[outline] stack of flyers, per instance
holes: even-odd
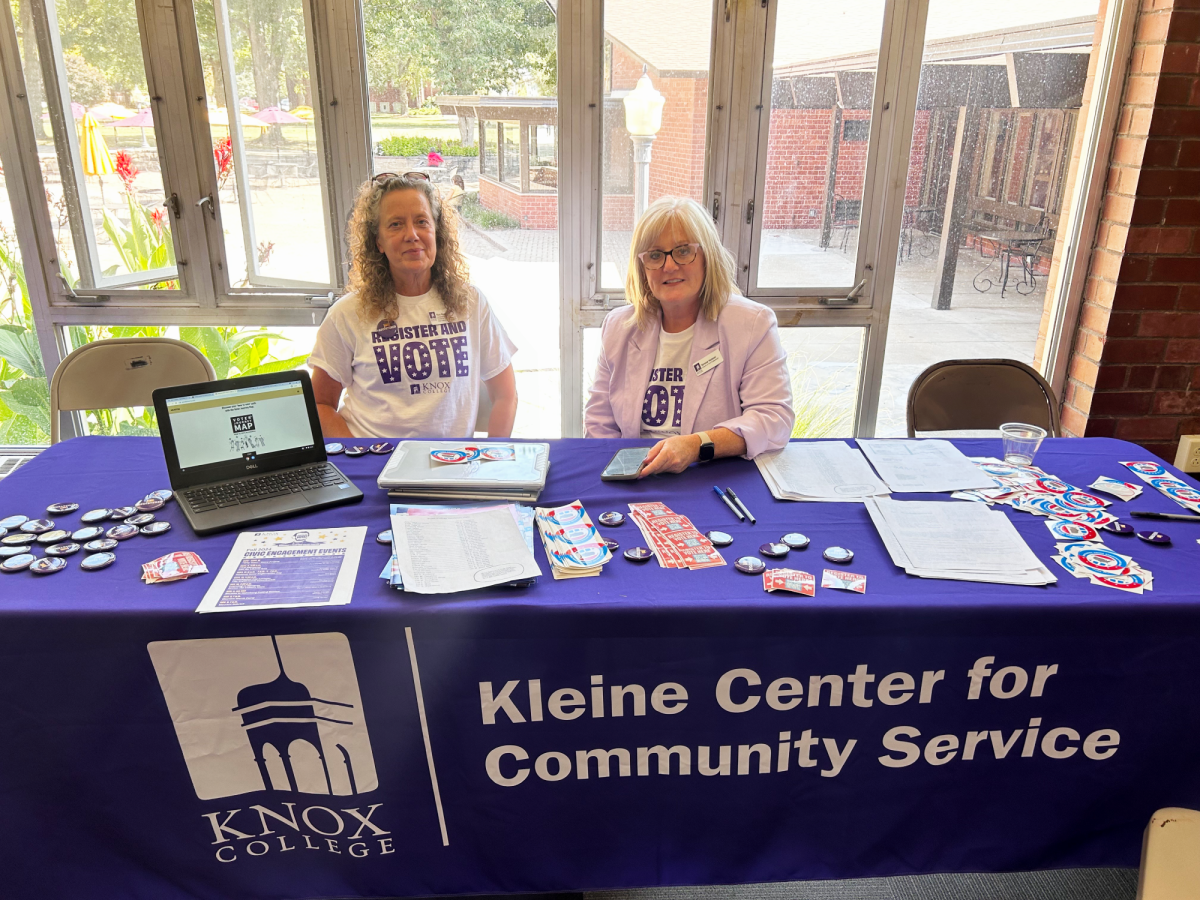
[[[787,591],[811,597],[815,595],[815,579],[813,575],[802,571],[784,568],[785,569],[769,569],[763,573],[763,590],[769,592],[780,590]]]
[[[1057,554],[1053,559],[1075,577],[1088,579],[1091,583],[1139,594],[1152,589],[1152,574],[1141,567],[1130,557],[1110,549],[1100,542],[1073,541],[1056,543]]]
[[[687,517],[675,513],[660,502],[629,503],[632,519],[641,531],[644,538],[662,567],[696,569],[724,565],[725,561],[705,535],[698,531]]]
[[[1112,495],[1123,501],[1129,501],[1138,497],[1143,491],[1141,486],[1102,476],[1096,479],[1089,487],[1095,490]]]
[[[1136,474],[1140,479],[1193,513],[1200,514],[1200,492],[1173,475],[1162,463],[1151,461],[1120,463]]]
[[[866,575],[851,573],[827,569],[823,569],[821,588],[832,588],[851,591],[859,593],[866,593]]]
[[[535,519],[553,576],[557,580],[582,577],[598,576],[603,566],[612,559],[612,555],[580,501],[554,508],[536,508]]]
[[[208,573],[208,568],[194,552],[173,552],[142,565],[143,572],[142,579],[146,584],[166,583],[185,579],[195,574]]]
[[[534,549],[534,512],[531,508],[514,504],[498,504],[492,501],[464,501],[456,505],[420,504],[390,504],[390,514],[421,515],[433,515],[457,512],[465,508],[480,508],[507,505],[520,529],[525,542],[531,553]],[[379,577],[397,590],[403,590],[403,583],[393,545],[392,554]],[[512,582],[513,587],[534,583],[530,580],[521,582]]]

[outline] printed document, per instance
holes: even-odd
[[[266,532],[247,532],[239,534],[234,546],[213,583],[196,609],[198,613],[343,605],[350,604],[367,527],[355,527]]]
[[[914,440],[870,440],[858,439],[857,444],[881,478],[893,492],[943,492],[990,489],[997,486],[995,481],[975,465],[950,441],[938,439]]]
[[[542,575],[519,525],[506,505],[429,515],[398,514],[391,516],[394,556],[406,592],[432,594],[465,591]]]
[[[867,497],[888,495],[888,487],[877,477],[860,452],[841,441],[795,441],[787,444],[782,450],[761,454],[754,460],[775,499],[834,502],[860,502]]]

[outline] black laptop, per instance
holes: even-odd
[[[189,522],[198,535],[242,527],[275,518],[363,500],[363,493],[335,466],[328,462],[309,374],[299,370],[156,389],[153,398],[171,485]]]

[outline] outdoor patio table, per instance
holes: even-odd
[[[993,261],[999,260],[1001,293],[1002,298],[1008,286],[1012,257],[1017,257],[1021,264],[1021,279],[1017,285],[1018,293],[1027,294],[1033,291],[1035,277],[1034,266],[1039,248],[1048,235],[1023,231],[978,232],[975,237],[979,244],[980,255],[989,262],[974,278],[972,284],[978,292],[985,293],[993,286],[992,280],[982,277],[991,267]],[[1028,290],[1022,292],[1021,285],[1028,285]],[[980,288],[980,281],[987,285]],[[990,247],[991,256],[985,247]]]
[[[822,549],[839,544],[856,554],[845,570],[867,575],[866,594],[818,588],[815,597],[764,593],[761,579],[725,566],[688,572],[614,559],[599,577],[553,581],[540,546],[537,585],[431,597],[393,591],[378,578],[390,552],[372,538],[388,526],[388,498],[373,485],[385,458],[336,459],[368,495],[364,502],[261,527],[369,526],[352,603],[343,607],[199,615],[193,612],[214,575],[150,587],[139,580],[141,563],[173,550],[194,550],[215,574],[233,544],[234,534],[195,538],[174,502],[159,512],[173,530],[121,543],[113,567],[85,573],[74,556],[60,575],[0,574],[0,809],[2,894],[16,898],[335,898],[544,891],[1137,864],[1142,830],[1155,808],[1200,805],[1196,744],[1200,710],[1200,525],[1154,522],[1175,539],[1168,547],[1106,533],[1105,540],[1153,572],[1154,591],[1136,596],[1071,577],[1050,560],[1055,546],[1043,519],[1001,507],[1059,583],[1038,588],[915,579],[893,565],[861,504],[775,502],[751,462],[734,458],[635,483],[601,483],[599,473],[616,448],[640,442],[555,440],[544,505],[582,500],[592,517],[637,501],[662,501],[701,528],[730,532],[727,562],[798,530],[812,543],[777,563],[822,576]],[[88,508],[122,506],[168,484],[157,439],[89,437],[56,445],[0,483],[0,515],[44,516],[48,503],[78,502],[67,528]],[[1118,462],[1148,457],[1140,447],[1106,438],[1045,441],[1035,462],[1080,488],[1101,475],[1134,481]],[[711,488],[731,485],[759,521],[739,524]],[[1149,487],[1141,499],[1111,509],[1178,510]],[[629,522],[602,532],[627,548],[643,542]],[[998,454],[999,440],[961,440],[968,455]]]

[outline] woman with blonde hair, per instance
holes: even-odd
[[[469,283],[467,265],[459,250],[453,212],[445,210],[434,187],[422,173],[383,173],[361,186],[347,230],[352,258],[349,292],[332,306],[318,331],[310,362],[314,392],[325,437],[470,437],[474,431],[481,381],[493,403],[488,425],[489,437],[510,436],[518,402],[511,357],[516,350],[481,292]]]
[[[736,293],[734,259],[721,242],[707,211],[690,199],[662,198],[650,206],[634,226],[625,294],[631,305],[611,311],[603,322],[599,360],[585,414],[586,436],[655,439],[639,477],[662,472],[681,472],[694,462],[741,454],[748,458],[785,446],[794,422],[789,374],[773,311]]]

